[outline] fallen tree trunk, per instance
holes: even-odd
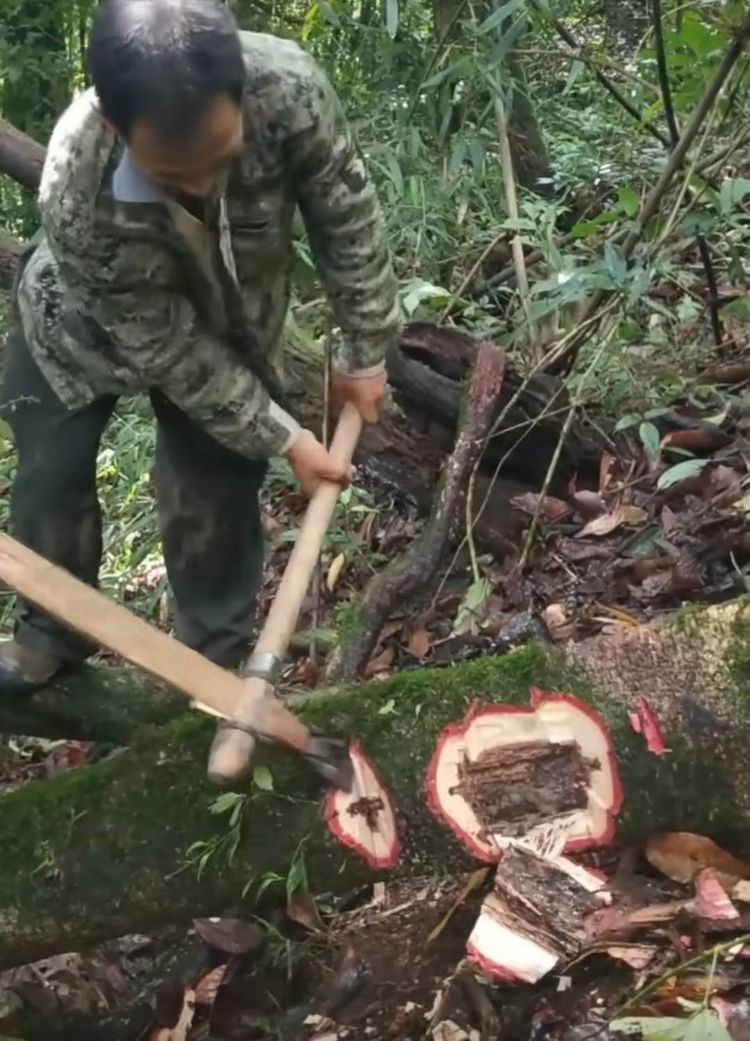
[[[57,679],[54,685],[28,697],[0,698],[0,733],[33,736],[54,740],[63,739],[98,742],[126,746],[140,727],[168,723],[189,707],[184,697],[154,682],[147,682],[134,670],[126,667],[88,666],[80,672]]]
[[[0,118],[0,173],[10,177],[29,191],[36,192],[39,184],[46,151],[44,147],[29,136],[4,120]]]
[[[685,613],[662,628],[636,630],[617,641],[601,636],[570,655],[534,645],[499,659],[486,659],[443,670],[426,670],[307,697],[298,707],[306,722],[329,732],[356,735],[380,771],[397,808],[402,845],[400,871],[436,873],[458,870],[467,862],[455,840],[429,815],[423,796],[423,775],[441,728],[461,719],[472,701],[521,703],[527,699],[529,686],[571,691],[598,708],[610,727],[626,793],[619,835],[636,838],[666,827],[704,832],[719,840],[750,849],[750,753],[747,748],[750,605],[745,602]],[[226,817],[210,812],[218,793],[205,782],[205,761],[213,729],[212,721],[192,714],[142,734],[131,749],[115,758],[0,796],[0,830],[5,848],[0,869],[0,968],[116,936],[222,910],[252,897],[268,872],[284,874],[301,846],[314,891],[343,890],[374,876],[331,838],[321,820],[317,781],[299,761],[276,754],[269,759],[275,791],[250,790],[234,857]],[[659,759],[629,725],[626,712],[645,694],[661,721],[670,753]],[[205,861],[200,877],[194,862],[203,855]]]

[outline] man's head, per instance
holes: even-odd
[[[228,162],[238,154],[242,145],[242,98],[245,74],[240,42],[234,20],[221,0],[103,0],[94,24],[88,50],[88,65],[106,122],[128,143],[134,162],[148,178],[174,192],[205,197]]]

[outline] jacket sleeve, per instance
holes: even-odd
[[[115,293],[106,278],[97,286],[92,285],[89,269],[86,287],[86,309],[89,325],[95,326],[98,341],[109,346],[113,357],[124,358],[142,388],[157,388],[220,443],[246,457],[259,458],[283,454],[300,430],[297,422],[270,397],[264,386],[232,348],[203,324],[185,295],[161,286],[151,288],[144,279],[127,291],[120,285]],[[80,293],[81,280],[76,281]]]
[[[296,181],[297,201],[307,229],[313,256],[337,322],[343,332],[343,369],[361,374],[382,369],[387,349],[397,338],[401,322],[396,279],[392,267],[385,227],[376,195],[336,94],[321,69],[309,58],[309,73],[301,93],[306,122],[289,140],[290,161]]]

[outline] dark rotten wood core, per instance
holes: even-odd
[[[536,741],[486,750],[474,761],[465,760],[461,768],[459,789],[488,833],[501,833],[510,837],[520,837],[538,824],[587,806],[587,784],[592,765],[581,756],[579,746],[574,742],[551,743]]]

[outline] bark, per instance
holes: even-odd
[[[509,120],[509,138],[515,175],[520,185],[544,197],[553,198],[555,194],[551,161],[529,92],[528,82],[521,59],[513,52],[508,59],[508,70],[513,86],[513,96]]]
[[[29,735],[53,740],[64,739],[98,742],[123,746],[128,744],[140,726],[165,724],[189,708],[185,697],[153,682],[146,683],[131,667],[100,666],[86,666],[81,672],[55,680],[54,685],[27,698],[0,698],[0,733]]]
[[[0,173],[9,176],[29,191],[36,192],[38,188],[46,149],[32,138],[4,120],[0,118]]]
[[[326,675],[333,679],[351,679],[361,674],[373,651],[382,627],[397,606],[415,602],[430,584],[441,561],[458,532],[466,529],[458,520],[459,508],[465,499],[465,488],[491,427],[503,381],[506,356],[492,344],[484,343],[478,346],[477,358],[466,393],[462,420],[455,447],[445,462],[441,482],[434,500],[432,514],[422,535],[398,558],[373,578],[355,606],[357,623],[349,628],[349,635],[334,653]]]
[[[327,732],[356,736],[379,769],[397,807],[402,845],[399,871],[438,874],[466,869],[468,861],[452,836],[431,817],[424,802],[423,776],[441,729],[462,718],[471,702],[526,703],[529,686],[573,692],[601,712],[612,733],[625,793],[618,835],[627,842],[665,828],[703,832],[743,853],[750,847],[750,750],[747,746],[750,606],[746,600],[722,607],[686,612],[662,628],[628,630],[622,639],[598,638],[567,656],[558,650],[537,646],[443,670],[425,670],[310,696],[296,706],[307,723]],[[205,782],[205,762],[214,722],[191,713],[160,729],[151,728],[120,756],[0,796],[0,831],[5,846],[0,871],[0,968],[91,944],[119,934],[142,931],[235,907],[253,903],[257,885],[269,871],[284,874],[302,843],[312,891],[343,891],[374,876],[329,836],[322,822],[316,778],[300,761],[266,749],[275,791],[253,790],[246,805],[237,850],[230,862],[226,850],[227,819],[210,811],[218,793]],[[629,725],[626,712],[645,695],[662,724],[670,754],[655,757]],[[190,859],[195,842],[214,844],[200,877]]]

